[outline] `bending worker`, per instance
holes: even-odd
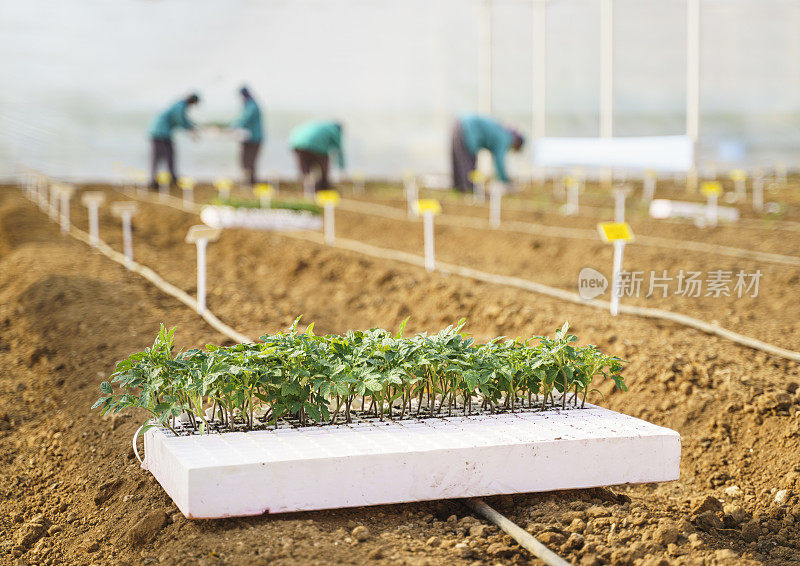
[[[309,173],[316,177],[315,191],[330,189],[328,177],[329,169],[329,153],[336,152],[339,170],[344,172],[345,164],[342,146],[342,125],[337,122],[309,122],[295,128],[290,135],[290,145],[297,157],[302,181]]]
[[[490,118],[477,115],[463,115],[457,120],[452,137],[452,161],[453,187],[462,192],[474,192],[474,187],[469,178],[470,174],[475,168],[479,150],[486,149],[492,153],[496,178],[502,182],[508,184],[509,180],[505,166],[505,157],[508,150],[512,149],[517,151],[524,145],[524,138],[516,131],[497,122]]]
[[[195,130],[195,125],[186,117],[189,106],[199,103],[199,98],[197,94],[192,94],[172,105],[158,116],[152,124],[149,131],[152,141],[151,188],[157,188],[156,175],[160,161],[165,161],[172,178],[171,183],[174,187],[178,176],[175,169],[174,160],[174,148],[172,138],[172,133],[175,128],[183,128],[189,130]]]
[[[246,87],[241,87],[240,92],[243,98],[243,110],[241,115],[230,127],[243,129],[243,136],[241,148],[241,164],[251,185],[256,185],[256,162],[263,137],[262,121],[260,108]]]

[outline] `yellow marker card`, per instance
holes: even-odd
[[[719,196],[722,192],[722,185],[717,181],[708,181],[701,184],[701,193],[705,196]]]
[[[178,186],[182,189],[193,189],[196,183],[195,179],[188,177],[180,177],[178,180]]]
[[[419,214],[430,213],[437,215],[441,213],[442,209],[440,204],[438,200],[434,199],[421,199],[416,201],[416,209]]]
[[[340,196],[338,192],[334,190],[321,190],[316,193],[315,197],[316,201],[319,205],[324,206],[328,204],[337,205],[340,201]]]
[[[260,197],[263,196],[269,196],[273,194],[274,190],[270,184],[266,183],[259,183],[254,186],[253,191],[255,195]]]
[[[167,171],[159,171],[156,176],[156,179],[159,185],[166,185],[170,183],[172,179],[171,174]]]
[[[618,241],[631,242],[635,239],[631,228],[628,223],[603,222],[598,224],[598,231],[604,242],[611,243]]]
[[[735,169],[730,172],[730,176],[731,180],[736,181],[741,181],[745,180],[747,176],[745,171],[741,169]]]
[[[217,190],[221,191],[230,190],[233,186],[233,182],[229,179],[225,178],[221,178],[214,181],[214,185]]]
[[[472,170],[469,174],[469,178],[470,182],[475,183],[482,183],[486,180],[485,176],[481,171],[477,170]]]

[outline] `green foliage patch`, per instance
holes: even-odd
[[[222,347],[212,345],[173,354],[173,331],[162,327],[153,345],[119,362],[109,380],[101,383],[101,396],[92,408],[100,407],[104,415],[131,408],[143,408],[153,417],[144,427],[163,426],[178,434],[176,418],[186,414],[189,428],[204,433],[210,430],[250,430],[254,428],[278,427],[281,420],[297,425],[348,423],[356,416],[390,419],[431,417],[482,412],[537,410],[583,406],[596,378],[611,379],[620,390],[628,390],[620,373],[625,361],[602,353],[593,345],[577,346],[577,338],[568,332],[567,323],[551,337],[534,336],[515,340],[499,338],[480,345],[463,332],[464,320],[433,335],[404,336],[405,321],[396,335],[381,329],[348,332],[343,335],[315,336],[312,323],[304,332],[298,331],[299,318],[286,333],[261,336],[261,342]]]

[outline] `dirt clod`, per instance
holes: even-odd
[[[49,524],[47,520],[39,517],[25,524],[18,530],[14,541],[16,547],[24,549],[30,548],[33,544],[46,534]]]
[[[352,530],[351,534],[354,539],[359,542],[364,542],[370,538],[370,530],[365,526],[361,525],[356,527]]]
[[[761,529],[759,523],[756,521],[752,521],[747,523],[742,526],[741,533],[742,539],[748,542],[754,542],[758,540],[761,535]]]
[[[694,521],[697,528],[703,531],[711,531],[723,528],[723,522],[715,512],[711,511],[704,511],[695,517]]]
[[[676,543],[680,534],[680,531],[674,523],[670,521],[665,521],[659,525],[655,533],[655,539],[665,546],[672,543]]]
[[[150,543],[167,523],[168,519],[168,515],[162,510],[155,510],[148,513],[128,531],[128,542],[133,547],[138,547]]]

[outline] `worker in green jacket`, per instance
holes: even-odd
[[[199,102],[199,96],[193,93],[172,105],[166,110],[157,116],[150,128],[149,133],[152,141],[151,188],[157,188],[156,173],[160,162],[165,161],[172,178],[172,186],[176,184],[178,176],[175,169],[174,160],[174,148],[172,140],[172,133],[175,128],[183,128],[189,130],[195,130],[195,125],[187,118],[187,111],[189,107]]]
[[[304,177],[316,171],[317,180],[315,190],[324,190],[331,187],[328,180],[329,162],[329,153],[336,153],[339,169],[344,172],[345,164],[342,146],[342,125],[337,122],[309,122],[295,128],[290,135],[290,146],[297,156],[302,181]]]
[[[263,132],[261,112],[259,106],[253,98],[247,87],[241,87],[240,92],[243,98],[243,110],[238,119],[233,122],[231,126],[242,130],[244,134],[241,149],[241,164],[252,186],[256,184],[256,161],[263,138]]]
[[[468,175],[476,168],[477,154],[482,149],[487,149],[492,153],[496,178],[503,183],[510,182],[505,166],[505,156],[509,149],[517,151],[524,145],[524,139],[520,133],[513,129],[503,125],[490,118],[472,114],[459,116],[454,128],[452,138],[452,163],[453,185],[457,190],[464,192],[474,192],[474,187]]]

